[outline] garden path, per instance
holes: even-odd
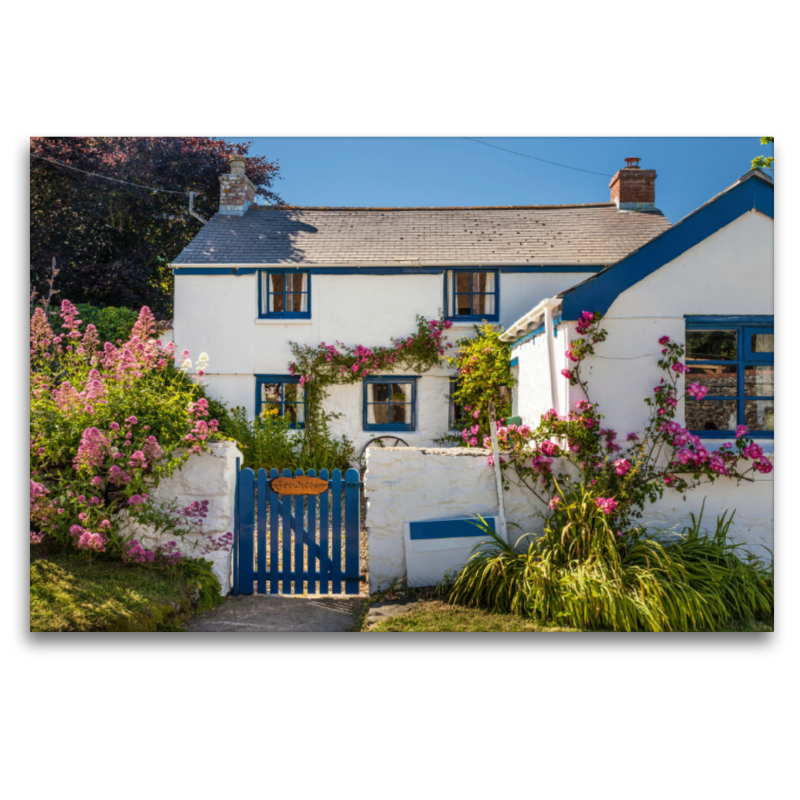
[[[193,632],[342,632],[351,630],[355,615],[365,601],[363,596],[347,596],[242,595],[229,598],[223,605],[199,615],[192,620],[187,630]]]

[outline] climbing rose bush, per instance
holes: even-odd
[[[679,401],[686,395],[702,399],[706,389],[694,383],[681,392],[682,376],[687,370],[683,362],[684,347],[663,335],[658,341],[662,347],[658,364],[664,375],[645,402],[649,409],[649,420],[643,431],[631,431],[621,443],[615,430],[603,427],[603,416],[589,398],[588,385],[580,373],[584,358],[594,353],[594,345],[605,340],[608,333],[600,327],[600,313],[583,311],[578,326],[579,339],[571,343],[568,355],[573,366],[565,372],[571,384],[580,386],[585,395],[565,417],[552,410],[545,413],[535,431],[522,426],[505,426],[497,430],[502,467],[518,478],[552,512],[548,522],[556,528],[567,523],[567,513],[573,513],[578,486],[582,498],[587,494],[620,536],[641,516],[646,502],[655,502],[668,487],[682,493],[725,476],[739,482],[753,480],[754,473],[769,474],[774,466],[759,444],[747,437],[747,428],[740,424],[731,439],[710,452],[697,437],[674,419]],[[488,436],[483,441],[484,448],[492,446]]]
[[[155,320],[148,308],[142,308],[128,340],[116,346],[108,342],[101,344],[94,325],[88,324],[82,333],[77,309],[66,299],[61,306],[61,331],[56,336],[44,312],[37,308],[30,322],[30,542],[37,543],[46,535],[85,552],[104,552],[138,561],[138,551],[121,537],[119,512],[124,509],[130,518],[144,520],[153,509],[149,492],[194,454],[201,452],[217,433],[217,421],[209,418],[208,403],[201,395],[199,383],[174,368],[174,344],[163,345],[156,338]],[[181,354],[184,370],[191,366],[188,351]],[[174,563],[179,559],[165,551],[165,563]],[[197,365],[200,370],[208,364],[204,353]]]
[[[365,376],[376,374],[388,374],[406,369],[416,372],[424,372],[438,365],[441,359],[452,345],[444,341],[445,331],[452,327],[452,322],[442,319],[426,319],[418,314],[416,332],[404,337],[392,338],[390,346],[379,346],[369,347],[362,345],[350,346],[338,341],[332,344],[323,342],[315,346],[290,342],[294,361],[289,364],[290,374],[300,376],[299,383],[305,387],[307,410],[307,424],[313,423],[319,411],[328,386],[336,384],[359,383]]]

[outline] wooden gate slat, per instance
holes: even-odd
[[[341,566],[341,548],[342,526],[341,499],[341,473],[339,469],[334,469],[332,476],[331,486],[332,504],[332,523],[331,528],[332,548],[331,591],[334,595],[341,593],[341,581],[342,577]]]
[[[291,594],[291,551],[292,529],[292,508],[290,496],[283,496],[281,503],[283,512],[282,537],[282,570],[283,574],[282,591],[285,594]],[[288,468],[283,469],[283,477],[291,477],[293,472]]]
[[[304,554],[304,540],[306,537],[306,530],[304,524],[304,495],[297,495],[293,497],[294,505],[294,514],[295,522],[294,539],[295,565],[294,590],[295,594],[303,594]],[[301,469],[295,470],[295,477],[301,477],[305,472]]]
[[[358,471],[352,468],[347,470],[345,477],[345,574],[347,579],[345,583],[345,594],[359,594],[359,549],[360,527],[360,477]]]
[[[319,565],[320,573],[319,590],[321,594],[327,594],[329,587],[329,576],[331,560],[329,556],[329,539],[328,535],[329,523],[329,500],[330,488],[319,496],[319,500],[320,554]],[[320,472],[320,477],[324,480],[328,480],[328,470],[323,468]]]
[[[247,468],[241,471],[239,479],[240,496],[239,519],[239,594],[249,595],[254,593],[253,583],[254,579],[254,554],[255,492],[255,476],[252,469]]]
[[[317,562],[319,555],[319,550],[316,544],[317,510],[317,505],[318,499],[316,495],[310,495],[306,497],[307,509],[307,549],[308,567],[307,590],[309,594],[316,594],[316,584]],[[310,477],[316,477],[316,470],[312,468],[308,470],[307,475]]]
[[[256,516],[257,524],[256,554],[257,564],[257,591],[261,594],[266,593],[266,572],[267,554],[266,531],[267,477],[265,469],[261,468],[257,474],[257,489],[256,498],[257,512]]]
[[[269,570],[270,578],[270,593],[275,594],[279,593],[278,574],[279,549],[278,548],[280,515],[280,502],[279,495],[269,487],[270,517],[270,541],[269,545],[270,559],[270,566]],[[270,480],[279,477],[279,472],[276,468],[272,468],[270,472]]]

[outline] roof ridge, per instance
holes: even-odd
[[[416,207],[379,207],[345,206],[326,207],[322,206],[272,205],[251,205],[248,210],[283,210],[336,211],[432,211],[441,210],[445,211],[460,210],[520,210],[543,209],[580,208],[607,207],[616,207],[616,203],[610,202],[597,203],[550,205],[523,205],[501,206],[446,206],[438,207],[434,206]]]

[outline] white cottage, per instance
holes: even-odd
[[[174,336],[179,350],[210,355],[207,382],[211,393],[255,415],[269,402],[297,425],[303,425],[303,390],[287,368],[292,359],[289,341],[312,345],[339,340],[351,345],[379,346],[414,332],[416,314],[435,319],[441,311],[453,323],[449,338],[467,335],[483,319],[509,326],[539,302],[601,272],[669,229],[669,222],[655,206],[655,172],[630,165],[612,179],[610,201],[584,205],[471,208],[335,208],[256,206],[254,185],[246,178],[244,158],[233,156],[230,175],[222,176],[221,208],[173,263],[175,282]],[[328,407],[342,414],[334,431],[352,438],[359,449],[374,436],[394,432],[412,446],[428,445],[450,428],[449,409],[450,371],[441,369],[421,375],[372,376],[362,384],[331,387]],[[371,400],[391,402],[396,392],[411,400],[391,413],[391,422],[369,419],[364,409]]]
[[[596,347],[596,356],[587,359],[581,372],[588,380],[591,398],[605,415],[604,424],[618,432],[623,440],[628,432],[642,432],[649,412],[642,399],[651,395],[660,378],[658,338],[665,335],[686,346],[687,379],[707,386],[708,394],[701,400],[680,401],[675,420],[700,435],[709,451],[734,437],[736,426],[744,423],[768,456],[774,454],[774,284],[773,261],[774,193],[771,178],[754,169],[700,208],[608,268],[555,295],[538,297],[533,308],[508,327],[501,338],[512,343],[512,360],[519,382],[514,399],[515,414],[535,426],[544,412],[553,407],[561,416],[574,409],[584,393],[561,375],[569,366],[565,353],[577,337],[576,325],[582,311],[601,311],[609,339]],[[652,523],[685,520],[706,499],[706,523],[724,511],[737,509],[733,535],[763,556],[773,542],[773,474],[758,475],[755,483],[737,486],[727,477],[683,497],[670,490],[651,512]]]

